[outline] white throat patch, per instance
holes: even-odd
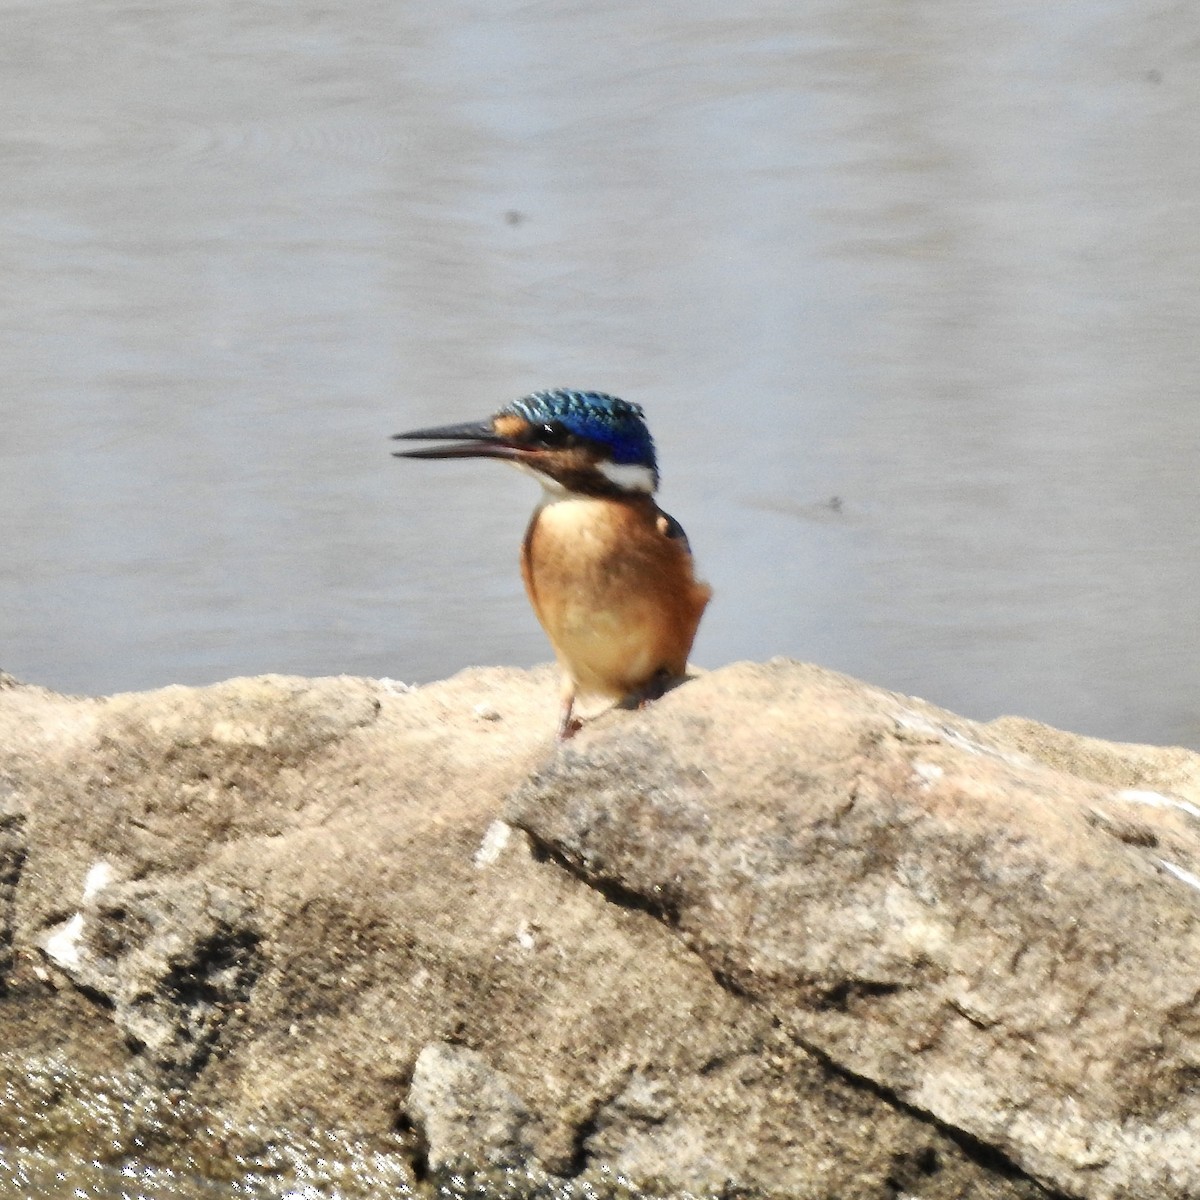
[[[654,473],[651,468],[638,464],[619,464],[611,462],[598,462],[597,466],[607,479],[622,490],[653,493],[655,489]]]
[[[567,495],[566,489],[557,481],[520,461],[510,461],[505,464],[537,480],[549,495],[554,496]]]
[[[598,462],[595,467],[614,485],[624,491],[636,491],[651,494],[655,491],[654,473],[651,468],[636,464],[618,464],[610,462]],[[550,499],[565,497],[571,494],[565,486],[553,478],[524,463],[517,461],[506,464],[538,480]]]

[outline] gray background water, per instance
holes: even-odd
[[[549,652],[520,591],[516,551],[536,487],[491,463],[395,463],[386,436],[411,426],[477,417],[538,386],[599,387],[645,404],[661,452],[664,505],[683,522],[716,595],[694,652],[701,665],[782,654],[820,662],[983,718],[1016,711],[1092,734],[1199,745],[1200,441],[1200,7],[1175,4],[856,0],[659,5],[270,0],[8,0],[0,5],[0,666],[34,683],[95,693],[267,671],[372,674],[427,681],[469,664],[540,662]]]

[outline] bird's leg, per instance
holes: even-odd
[[[575,696],[574,687],[568,686],[564,691],[559,725],[557,732],[558,741],[565,741],[572,737],[582,726],[582,721],[572,716]]]

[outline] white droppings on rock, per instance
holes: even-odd
[[[481,843],[473,858],[474,865],[481,869],[493,865],[499,858],[509,841],[513,831],[511,826],[497,819],[488,826]]]
[[[1200,877],[1193,873],[1175,864],[1163,859],[1158,859],[1159,864],[1169,873],[1195,890],[1200,891]]]
[[[85,903],[90,900],[106,887],[112,880],[115,873],[110,863],[104,860],[99,860],[90,868],[85,878],[83,893],[83,899]]]
[[[376,681],[382,689],[392,694],[401,695],[411,693],[416,690],[416,686],[405,682],[387,677],[381,677]]]
[[[43,939],[42,947],[47,956],[60,966],[67,969],[79,967],[81,959],[79,944],[84,928],[84,915],[78,912]]]
[[[49,958],[65,970],[79,967],[81,962],[80,944],[85,924],[84,911],[77,911],[74,915],[45,935],[41,942],[42,949]],[[115,873],[110,863],[104,860],[97,860],[89,869],[85,877],[81,901],[81,906],[87,906],[112,880]]]
[[[897,734],[902,738],[907,735],[930,741],[936,741],[973,755],[982,756],[1016,765],[1025,765],[1030,761],[1026,756],[1002,750],[975,740],[948,724],[934,722],[915,712],[903,710],[892,714]]]
[[[1190,802],[1149,790],[1135,789],[1124,789],[1115,793],[1116,799],[1157,808],[1174,808],[1200,820],[1200,808]]]

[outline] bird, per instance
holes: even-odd
[[[508,404],[483,421],[420,429],[394,435],[395,440],[431,440],[449,444],[393,452],[396,457],[416,459],[493,458],[535,477],[544,489],[529,521],[521,547],[521,573],[529,601],[552,646],[563,677],[558,739],[568,740],[582,725],[573,713],[577,696],[599,696],[630,706],[647,704],[685,675],[692,643],[713,590],[695,577],[691,548],[681,525],[659,507],[654,498],[660,480],[655,447],[641,406],[602,392],[557,388],[533,392]]]

